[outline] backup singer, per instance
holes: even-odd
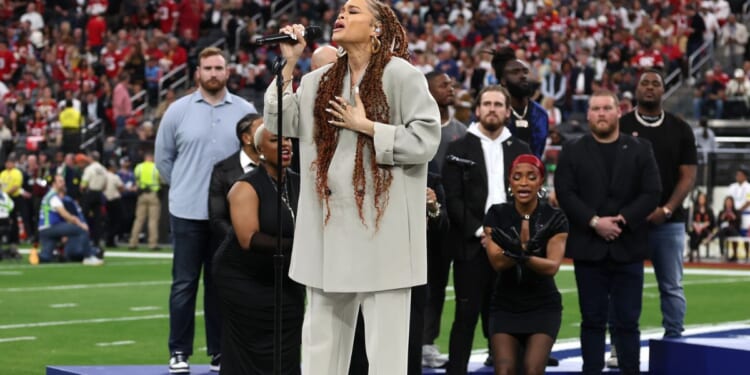
[[[261,125],[256,132],[256,146],[261,156],[261,166],[237,179],[228,195],[232,228],[216,253],[212,269],[221,303],[222,321],[222,346],[221,375],[265,375],[273,372],[274,299],[274,278],[273,255],[276,248],[278,235],[282,237],[282,249],[288,261],[292,247],[294,224],[299,193],[299,176],[287,169],[291,161],[292,142],[287,138],[282,139],[282,160],[277,159],[277,137],[268,131]],[[281,374],[300,374],[300,344],[305,294],[304,287],[286,277],[283,282],[283,308],[282,365]],[[283,203],[281,212],[277,211],[277,194],[280,189]],[[282,215],[282,232],[278,233],[278,215]],[[277,181],[277,169],[282,167],[282,182]],[[284,266],[288,271],[288,262]]]

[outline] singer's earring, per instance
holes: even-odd
[[[260,154],[259,157],[259,159],[265,161],[266,159],[265,155],[264,154]]]
[[[339,46],[336,53],[337,57],[339,58],[343,57],[347,53],[345,49],[343,47]]]
[[[513,197],[513,195],[512,191],[510,187],[508,187],[507,190],[507,196],[511,198]]]
[[[375,36],[371,36],[371,50],[372,54],[375,54],[379,52],[382,46],[382,44],[380,40],[376,37]]]

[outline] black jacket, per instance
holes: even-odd
[[[245,173],[240,163],[239,151],[234,153],[227,158],[215,164],[212,171],[209,189],[209,199],[208,203],[209,219],[212,231],[217,239],[223,239],[232,227],[227,198],[227,195],[233,183]]]
[[[481,140],[473,134],[467,132],[465,136],[449,144],[446,155],[456,157],[474,162],[473,166],[462,165],[447,159],[443,167],[442,173],[450,224],[449,247],[454,250],[454,258],[466,260],[473,258],[480,250],[484,252],[480,245],[480,239],[475,236],[477,229],[483,226],[486,200],[488,195],[488,179]],[[518,155],[531,153],[529,146],[514,136],[502,143],[504,159],[504,166],[506,186],[508,186],[508,172],[512,162]]]
[[[554,180],[555,190],[559,204],[568,218],[570,226],[566,247],[566,256],[575,260],[598,261],[607,257],[618,262],[632,262],[645,259],[648,253],[646,217],[657,207],[661,191],[660,176],[651,146],[648,141],[620,133],[613,167],[611,181],[606,181],[605,165],[600,155],[599,147],[592,135],[588,134],[576,140],[564,145],[559,157]],[[589,225],[590,220],[596,215],[601,217],[622,214],[627,223],[621,234],[615,241],[607,242],[596,233]]]

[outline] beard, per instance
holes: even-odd
[[[638,99],[637,102],[637,106],[644,109],[648,111],[654,111],[659,109],[661,105],[661,103],[660,98],[658,99],[653,100]]]
[[[525,98],[531,95],[533,92],[532,84],[528,82],[519,84],[514,83],[506,82],[506,87],[513,98]]]
[[[208,93],[214,95],[218,93],[223,90],[226,86],[226,80],[222,80],[217,78],[207,79],[207,80],[200,78],[199,83],[200,87]]]
[[[483,128],[491,132],[493,132],[499,129],[503,126],[504,122],[497,114],[490,116],[491,115],[486,115],[480,118],[480,122]]]
[[[590,128],[592,133],[598,138],[607,138],[615,132],[617,128],[616,124],[609,124],[609,123],[605,126],[600,126],[600,122],[595,122]]]

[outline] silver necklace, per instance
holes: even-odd
[[[529,105],[528,102],[524,108],[523,113],[519,115],[511,105],[511,109],[512,113],[516,120],[515,119],[515,124],[516,128],[527,128],[528,126],[528,121],[524,119],[526,115],[528,110]]]
[[[291,206],[287,187],[285,182],[281,185],[283,186],[281,193],[281,198],[284,205],[289,212],[292,218],[293,222],[296,222],[295,214]],[[268,178],[277,194],[278,194],[279,190],[275,180],[266,172],[266,175]]]
[[[663,122],[665,118],[665,112],[662,110],[659,115],[657,120],[654,122],[650,122],[646,121],[639,113],[638,108],[637,106],[633,111],[634,111],[634,115],[637,121],[641,124],[646,127],[659,127]]]

